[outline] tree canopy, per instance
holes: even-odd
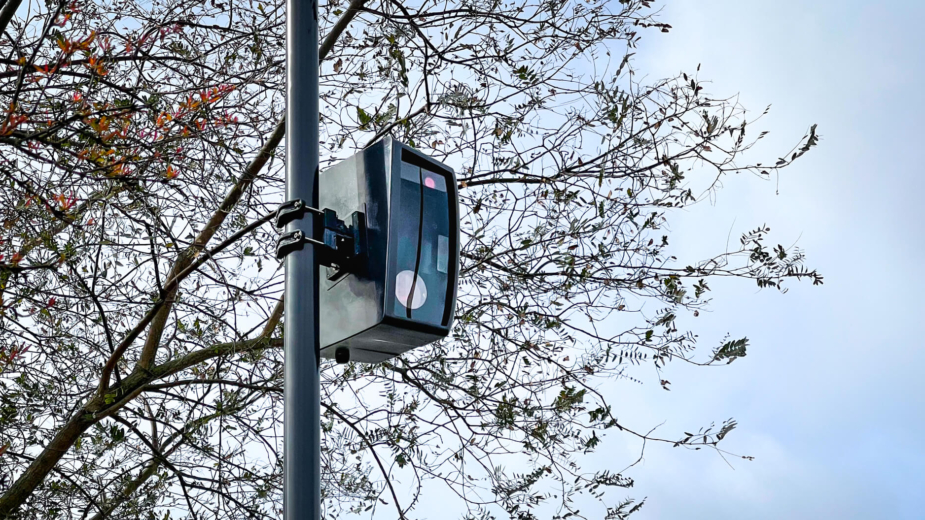
[[[379,365],[322,365],[323,508],[329,518],[359,513],[406,519],[430,515],[416,508],[423,488],[458,498],[450,517],[579,518],[579,495],[599,502],[603,518],[624,518],[642,504],[626,497],[633,481],[618,468],[583,470],[588,454],[627,437],[711,450],[736,426],[733,420],[675,438],[660,438],[619,420],[619,396],[600,391],[606,380],[634,378],[639,365],[728,363],[746,355],[747,338],[729,339],[706,353],[675,319],[707,305],[711,279],[728,276],[783,291],[788,277],[822,283],[798,249],[769,245],[766,224],[744,234],[737,246],[705,259],[677,258],[664,225],[678,210],[707,198],[725,175],[745,173],[768,179],[818,143],[815,125],[782,157],[763,164],[744,154],[763,134],[735,98],[713,97],[693,69],[657,82],[639,78],[631,56],[641,40],[672,28],[657,18],[651,0],[459,0],[455,2],[355,0],[321,4],[322,164],[330,164],[389,134],[452,166],[457,171],[462,205],[462,262],[455,328],[447,339]],[[284,190],[285,3],[280,1],[96,0],[5,1],[0,10],[0,220],[0,518],[280,518],[282,506],[282,269],[273,254],[276,233],[268,222]]]

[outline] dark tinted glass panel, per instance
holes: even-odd
[[[396,234],[396,251],[390,271],[395,289],[393,297],[395,314],[420,322],[442,326],[447,295],[449,246],[449,213],[446,180],[444,176],[410,164],[402,162],[399,191],[399,206],[393,213],[393,230]]]

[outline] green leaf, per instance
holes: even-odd
[[[727,342],[713,353],[713,361],[718,361],[724,359],[729,359],[729,363],[739,357],[746,357],[746,349],[748,342],[748,338],[742,338],[737,340]]]
[[[372,119],[372,116],[366,112],[366,111],[359,107],[357,107],[357,111],[358,119],[362,128],[367,126]]]

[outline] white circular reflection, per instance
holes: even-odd
[[[409,307],[408,302],[410,292],[414,284],[414,294],[411,299],[410,306],[412,310],[420,308],[425,303],[427,296],[427,290],[423,279],[419,276],[416,277],[416,283],[413,283],[415,276],[414,272],[410,270],[403,270],[396,276],[395,292],[398,299],[404,306]]]

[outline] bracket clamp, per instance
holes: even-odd
[[[282,233],[277,242],[276,253],[277,259],[282,259],[291,252],[303,249],[307,242],[319,247],[318,264],[329,267],[327,278],[333,281],[337,280],[351,272],[356,272],[359,266],[357,260],[366,253],[366,239],[365,216],[363,212],[353,212],[350,226],[338,218],[335,211],[328,209],[321,210],[309,207],[300,199],[284,202],[276,211],[276,227],[281,228],[293,221],[302,219],[306,213],[310,212],[323,217],[314,221],[315,225],[314,236],[321,236],[322,240],[307,236],[300,230],[294,230]]]
[[[319,215],[323,215],[323,211],[309,207],[302,199],[295,199],[283,203],[276,210],[275,224],[278,229],[285,227],[289,223],[295,220],[301,220],[306,213],[310,212]]]

